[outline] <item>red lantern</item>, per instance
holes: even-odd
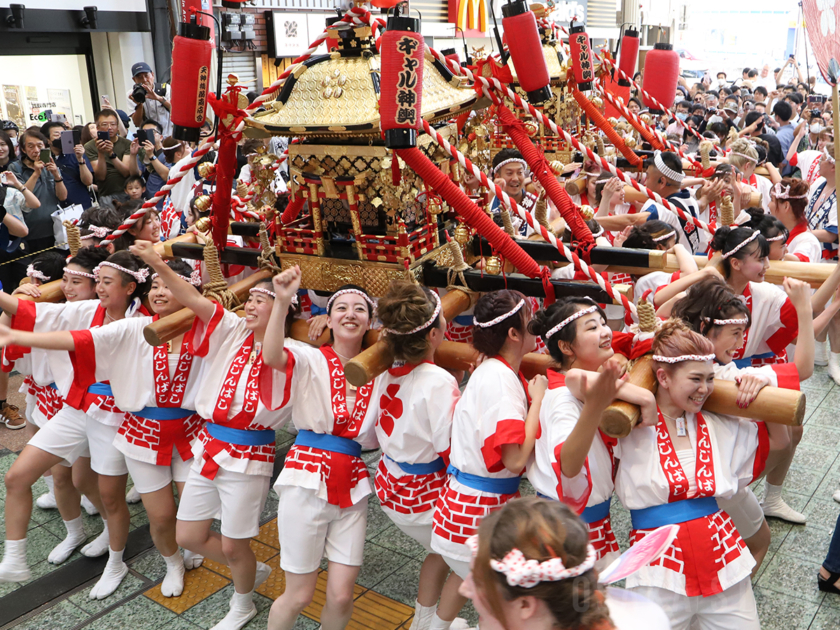
[[[594,64],[590,46],[589,38],[583,25],[575,25],[570,27],[569,32],[569,37],[570,53],[573,71],[578,90],[584,91],[592,89],[592,82],[594,78]]]
[[[628,76],[632,78],[634,75],[637,61],[640,42],[638,31],[632,28],[626,30],[621,41],[619,68]],[[618,84],[623,87],[628,87],[631,85],[630,81],[622,77],[618,77]]]
[[[380,122],[387,147],[393,149],[411,148],[416,146],[417,130],[422,123],[421,114],[425,43],[420,33],[420,20],[406,16],[399,16],[397,7],[395,14],[388,18],[386,31],[381,38],[381,65]]]
[[[670,44],[662,43],[656,43],[653,50],[647,53],[645,60],[643,90],[651,95],[663,106],[669,109],[673,106],[679,75],[679,56]],[[658,114],[665,113],[651,100],[644,96],[644,103],[651,113]]]
[[[551,99],[552,95],[549,85],[550,80],[542,48],[541,40],[534,13],[529,10],[527,3],[523,0],[517,0],[502,6],[503,26],[507,44],[520,86],[526,91],[528,100],[533,104],[539,104]]]
[[[174,39],[172,58],[172,104],[171,119],[174,125],[173,137],[179,140],[197,142],[200,137],[200,129],[205,121],[208,94],[212,51],[209,28],[198,24],[194,14],[188,23],[181,23],[178,36]]]

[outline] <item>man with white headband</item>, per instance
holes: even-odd
[[[514,149],[504,149],[498,152],[493,160],[493,181],[498,185],[519,205],[526,210],[533,211],[537,201],[537,196],[525,191],[525,185],[529,170],[526,162],[520,152]],[[531,230],[515,213],[510,213],[514,228],[520,235],[527,236]],[[491,209],[495,221],[500,224],[501,199],[497,198],[492,201]]]

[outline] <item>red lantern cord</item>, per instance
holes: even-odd
[[[589,118],[598,128],[602,130],[611,142],[634,167],[638,166],[643,162],[632,150],[628,148],[621,137],[609,124],[600,112],[583,93],[578,90],[575,86],[571,86],[572,95],[579,105],[585,112]]]

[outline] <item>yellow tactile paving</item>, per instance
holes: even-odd
[[[180,597],[166,598],[161,593],[160,584],[145,592],[146,596],[175,613],[180,614],[209,597],[229,584],[230,580],[202,566],[186,572],[184,590]]]
[[[414,612],[413,608],[369,590],[354,602],[354,610],[349,628],[373,628],[377,629],[388,628],[398,628],[412,617]]]
[[[278,554],[278,550],[262,543],[255,539],[250,540],[250,548],[254,551],[257,561],[262,562],[266,562],[271,558]],[[231,578],[231,573],[228,566],[220,564],[206,558],[202,566],[227,578]]]
[[[254,538],[254,539],[275,549],[279,549],[279,542],[277,524],[277,519],[275,518],[260,527],[259,535]]]

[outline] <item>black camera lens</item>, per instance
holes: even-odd
[[[132,91],[132,99],[137,103],[144,103],[146,99],[146,90],[142,85],[136,84]]]

